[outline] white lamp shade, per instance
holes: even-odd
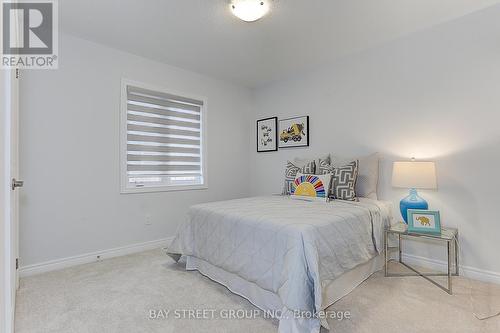
[[[403,162],[394,162],[393,166],[392,183],[393,187],[424,189],[436,189],[437,187],[435,166],[435,162],[427,162],[405,161]]]

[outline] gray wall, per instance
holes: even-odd
[[[60,69],[52,71],[41,70],[24,71],[21,83],[21,175],[26,184],[21,196],[20,227],[20,254],[22,266],[173,236],[178,224],[185,220],[188,206],[198,203],[247,196],[250,182],[242,174],[249,164],[248,148],[252,137],[250,102],[250,91],[193,73],[118,51],[63,34],[60,43]],[[208,190],[184,191],[121,195],[119,185],[119,137],[120,89],[122,77],[208,98]],[[152,226],[145,226],[146,215],[151,215]]]
[[[420,159],[437,161],[438,191],[422,191],[422,195],[430,202],[430,208],[442,211],[442,224],[460,228],[464,265],[500,273],[500,260],[496,257],[500,250],[498,238],[500,231],[498,207],[500,200],[500,178],[497,173],[500,168],[500,92],[500,6],[496,7],[404,37],[382,46],[347,58],[335,64],[304,75],[261,88],[256,93],[255,119],[271,116],[284,117],[310,115],[311,146],[307,148],[281,150],[276,153],[253,153],[255,161],[252,177],[252,194],[280,192],[285,161],[296,156],[312,156],[328,152],[351,156],[378,151],[383,153],[379,198],[392,201],[396,207],[407,190],[392,188],[390,182],[393,160],[407,159],[413,156]],[[426,245],[405,249],[410,253],[444,260],[444,250]]]
[[[410,35],[311,72],[274,83],[252,91],[65,35],[61,39],[60,69],[55,71],[24,71],[21,85],[21,175],[27,183],[21,197],[21,258],[24,265],[172,236],[178,224],[185,219],[187,208],[196,203],[281,191],[284,165],[287,159],[330,153],[350,156],[378,151],[383,154],[379,194],[381,199],[392,201],[396,207],[407,191],[390,186],[392,161],[413,157],[437,162],[439,187],[438,191],[422,191],[433,209],[441,210],[443,225],[460,227],[463,264],[477,269],[500,272],[500,262],[495,255],[500,251],[498,213],[500,177],[495,175],[500,166],[499,144],[500,98],[500,6],[483,11]],[[122,77],[209,97],[208,158],[209,190],[203,191],[119,195],[119,107],[120,81]],[[281,117],[309,115],[311,123],[311,147],[256,154],[255,149],[255,119],[275,115]],[[411,244],[406,252],[427,257],[444,259],[441,249],[429,244],[424,246]],[[153,225],[145,226],[146,215],[151,215]]]

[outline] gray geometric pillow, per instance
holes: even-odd
[[[327,161],[321,160],[320,161],[317,172],[319,174],[332,174],[332,184],[329,196],[333,199],[356,201],[356,196],[355,187],[357,179],[359,167],[359,163],[358,159],[340,167],[335,167],[327,163]]]
[[[298,172],[306,174],[314,174],[315,172],[316,166],[314,161],[311,161],[302,167],[298,167],[290,161],[287,161],[285,172],[285,177],[284,186],[282,191],[282,195],[290,195],[292,190],[292,184],[294,181]]]

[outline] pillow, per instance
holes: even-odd
[[[315,158],[294,158],[293,163],[295,165],[299,167],[303,167],[304,166],[314,160],[316,167],[319,165],[319,161],[322,160],[328,161],[329,164],[330,162],[330,156],[329,154],[325,154],[325,155],[318,156]]]
[[[298,172],[301,172],[307,174],[314,174],[315,172],[316,166],[314,161],[311,161],[301,167],[296,166],[293,162],[288,161],[285,170],[285,177],[284,186],[282,191],[282,195],[290,195],[291,193],[292,184],[295,179]]]
[[[298,199],[328,201],[328,194],[332,175],[330,174],[321,175],[305,174],[299,172],[296,177],[292,184],[291,193],[291,198]]]
[[[343,166],[335,167],[325,161],[320,160],[320,163],[318,167],[318,174],[332,174],[332,182],[329,195],[330,198],[335,199],[352,201],[356,201],[356,194],[355,187],[358,175],[359,164],[358,160],[353,161]]]
[[[359,159],[359,163],[358,178],[356,184],[355,190],[358,197],[364,197],[377,200],[377,192],[379,173],[379,153],[375,153],[370,155],[351,159],[344,159],[339,157],[332,154],[331,157],[331,164],[334,166],[341,166],[355,159]]]

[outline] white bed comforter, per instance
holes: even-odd
[[[241,199],[195,205],[190,208],[188,221],[181,226],[167,252],[178,261],[181,255],[194,256],[226,271],[237,275],[244,279],[278,295],[283,304],[283,316],[280,320],[280,332],[319,332],[321,322],[325,327],[325,320],[297,318],[296,311],[318,312],[327,306],[322,298],[322,287],[345,272],[369,260],[378,254],[381,248],[379,241],[384,225],[390,222],[390,209],[383,202],[366,199],[359,202],[333,201],[327,203],[296,200],[281,196],[266,196]]]

